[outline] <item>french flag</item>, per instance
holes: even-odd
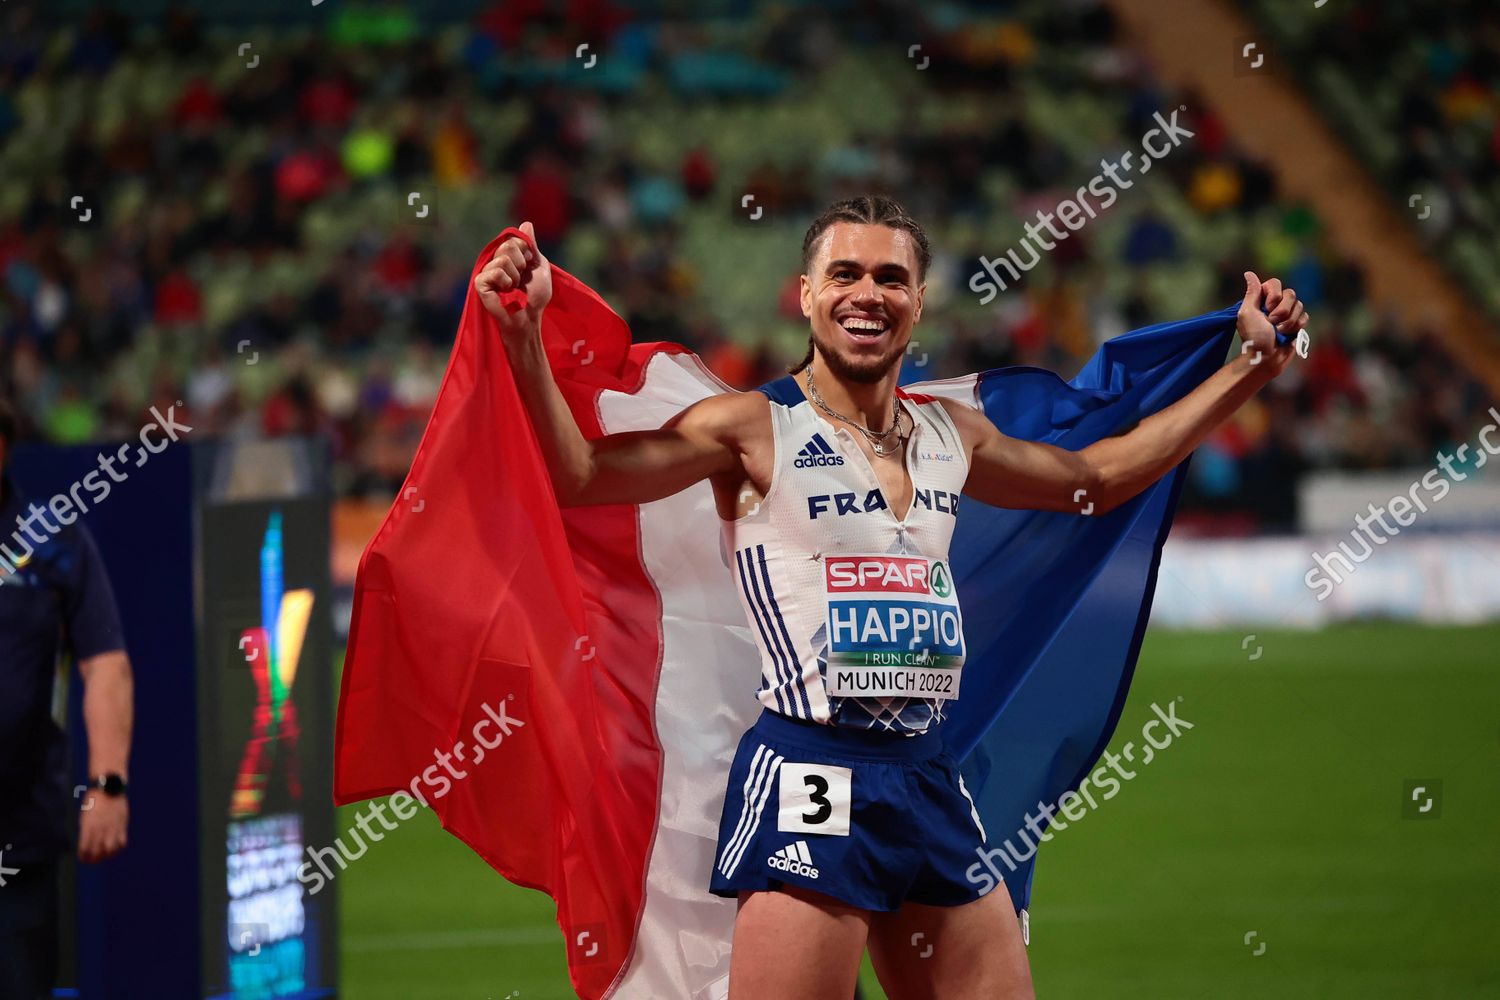
[[[422,796],[449,829],[510,881],[546,892],[555,899],[574,988],[582,998],[712,998],[725,996],[735,904],[707,893],[727,775],[736,742],[758,713],[759,657],[735,590],[707,481],[653,503],[560,509],[494,323],[471,284],[462,321],[436,404],[403,490],[360,561],[337,723],[334,797],[340,805],[404,790]],[[1015,868],[1000,867],[1018,913],[1029,906],[1034,854],[1024,850],[1025,817],[1079,785],[1107,745],[1129,686],[1184,468],[1107,515],[1040,512],[997,509],[969,498],[960,506],[950,558],[963,610],[968,651],[963,689],[941,730],[962,766],[992,848],[1010,839]],[[1036,368],[1010,368],[907,385],[904,392],[948,397],[983,411],[1005,434],[1075,449],[1121,431],[1186,394],[1225,362],[1238,306],[1133,332],[1108,341],[1071,382]],[[732,391],[683,346],[669,343],[633,344],[626,324],[589,288],[553,264],[554,298],[542,317],[545,353],[584,436],[656,428],[699,398]],[[520,724],[462,776],[436,786],[422,775],[499,711]],[[474,274],[489,260],[507,228],[477,256]]]

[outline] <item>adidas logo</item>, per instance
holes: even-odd
[[[793,463],[795,468],[803,468],[821,466],[840,466],[844,464],[844,456],[836,454],[820,433],[815,433],[812,437],[797,453],[797,457]]]
[[[813,866],[805,841],[799,840],[769,856],[766,863],[772,868],[814,879],[819,878],[819,870]]]

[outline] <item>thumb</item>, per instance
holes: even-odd
[[[1246,290],[1242,308],[1258,309],[1262,286],[1259,277],[1252,271],[1245,271],[1244,276],[1246,283]]]
[[[519,227],[526,236],[531,244],[535,246],[536,242],[533,224],[528,221],[524,221]]]

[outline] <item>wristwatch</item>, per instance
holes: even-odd
[[[90,780],[88,787],[100,789],[107,797],[122,797],[127,791],[127,784],[121,775],[116,772],[109,772]]]

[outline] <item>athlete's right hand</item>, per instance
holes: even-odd
[[[483,266],[475,279],[475,286],[486,309],[496,318],[502,335],[508,337],[530,333],[539,329],[541,313],[550,300],[552,292],[550,263],[525,240],[512,236],[498,245],[491,260]],[[523,289],[527,296],[527,306],[512,313],[501,302],[501,294],[517,288]],[[520,229],[534,242],[533,225],[528,221],[521,224]]]

